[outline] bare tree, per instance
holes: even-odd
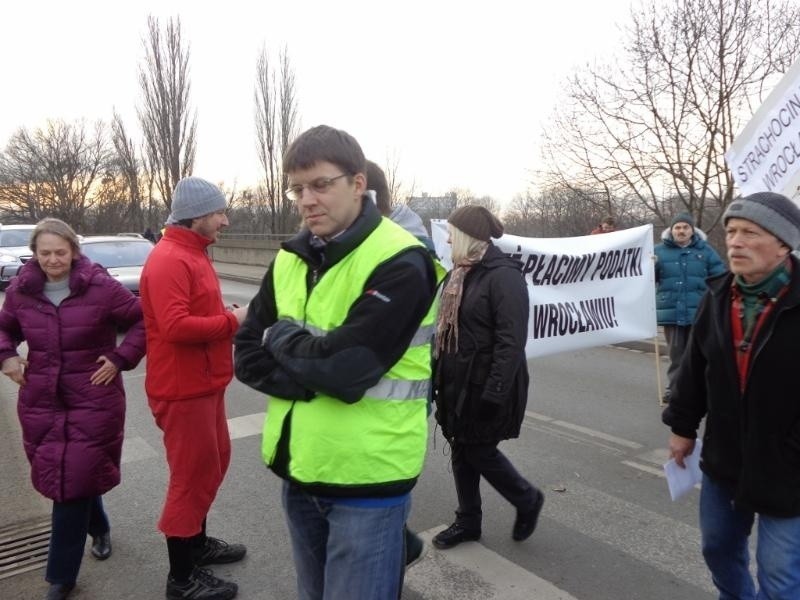
[[[471,204],[484,206],[491,212],[496,215],[500,213],[500,207],[499,202],[490,196],[476,197],[470,190],[461,188],[454,188],[442,196],[431,196],[425,193],[420,196],[409,196],[405,204],[420,216],[426,228],[430,231],[430,220],[435,219],[445,219],[457,208]]]
[[[541,228],[536,198],[530,191],[526,191],[524,195],[522,194],[517,195],[513,198],[510,206],[504,213],[503,218],[504,228],[506,232],[511,234],[530,237],[546,237]]]
[[[262,169],[263,183],[258,190],[256,198],[267,207],[266,213],[269,221],[262,224],[262,228],[272,233],[288,233],[296,228],[298,221],[297,211],[293,203],[284,196],[287,183],[286,175],[282,170],[282,156],[296,135],[297,129],[297,102],[295,94],[295,76],[285,46],[279,56],[279,74],[272,68],[266,48],[263,48],[257,62],[256,74],[255,103],[255,116],[258,154]]]
[[[20,128],[11,138],[0,159],[0,202],[11,215],[21,219],[36,221],[46,216],[61,218],[80,231],[84,228],[86,212],[92,207],[94,200],[92,195],[94,188],[107,173],[110,156],[103,122],[98,122],[90,129],[83,121],[69,123],[59,120],[48,122],[45,127],[30,132],[25,128]]]
[[[431,230],[430,220],[435,219],[445,219],[459,206],[457,196],[452,192],[444,196],[433,197],[425,193],[418,197],[414,196],[409,197],[406,203],[409,207],[420,216],[427,230]]]
[[[624,56],[604,65],[590,66],[572,76],[567,85],[567,97],[545,134],[544,156],[548,166],[542,177],[547,184],[594,190],[598,213],[618,213],[614,199],[634,198],[663,224],[671,217],[662,213],[662,198],[677,198],[678,208],[694,215],[698,225],[712,230],[734,193],[732,176],[724,161],[724,152],[779,76],[792,64],[800,47],[800,9],[790,0],[683,0],[663,4],[650,0],[632,10],[631,21],[623,32]]]
[[[593,190],[583,190],[568,186],[556,186],[546,188],[536,193],[529,190],[523,195],[519,195],[514,198],[502,217],[507,232],[518,235],[537,237],[566,237],[587,235],[606,213],[598,213],[599,201]],[[651,216],[649,212],[642,210],[642,206],[634,196],[624,198],[613,198],[612,203],[616,209],[615,217],[618,227],[623,228],[648,223]]]
[[[145,59],[140,68],[139,79],[142,95],[142,104],[137,110],[143,134],[147,165],[151,172],[157,189],[168,211],[171,206],[171,191],[181,178],[191,175],[193,169],[196,149],[196,111],[190,110],[189,46],[182,43],[180,18],[170,18],[162,31],[157,18],[150,16],[147,21],[148,32],[144,41]]]
[[[508,233],[536,237],[560,237],[586,235],[598,221],[595,203],[588,200],[594,195],[589,192],[563,186],[547,188],[536,194],[529,190],[523,195],[516,196],[505,213],[503,220]]]
[[[471,205],[477,205],[482,206],[489,210],[492,214],[499,215],[501,208],[499,202],[490,196],[477,197],[471,190],[464,188],[453,188],[447,195],[456,198],[456,207]]]
[[[408,199],[414,196],[415,183],[414,181],[408,186],[400,179],[399,172],[399,166],[400,162],[398,154],[395,152],[387,154],[386,160],[386,164],[384,168],[391,201],[393,207],[399,204],[406,203]]]
[[[121,189],[117,194],[117,200],[125,200],[123,207],[123,217],[137,229],[143,230],[146,222],[148,226],[152,226],[153,209],[152,204],[152,196],[148,196],[148,208],[146,216],[143,205],[142,180],[144,173],[141,162],[137,157],[136,146],[128,135],[121,117],[118,113],[114,111],[111,127],[111,138],[115,153],[115,158],[113,162],[115,174],[121,181]]]

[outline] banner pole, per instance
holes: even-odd
[[[665,406],[666,403],[663,400],[663,394],[662,379],[660,365],[660,346],[658,333],[658,329],[656,335],[654,338],[654,344],[656,368],[657,391],[657,395],[659,406]]]

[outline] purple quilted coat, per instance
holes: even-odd
[[[8,288],[0,317],[0,361],[15,355],[20,342],[27,341],[29,365],[25,372],[26,384],[19,389],[18,409],[26,454],[31,464],[33,485],[43,495],[59,502],[101,495],[120,483],[120,462],[124,430],[125,396],[121,374],[109,385],[92,385],[89,378],[102,364],[95,361],[103,354],[121,370],[133,369],[145,354],[145,336],[139,299],[89,259],[82,256],[73,261],[69,279],[70,295],[56,307],[42,294],[46,277],[36,261],[27,262]],[[123,342],[116,346],[118,328],[127,329]]]

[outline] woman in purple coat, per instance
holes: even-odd
[[[3,373],[20,385],[18,407],[25,450],[31,465],[33,486],[43,495],[53,500],[52,525],[46,579],[51,584],[46,598],[52,600],[66,598],[75,586],[87,535],[93,538],[91,553],[101,561],[111,555],[110,528],[100,497],[120,482],[120,462],[124,429],[125,395],[120,371],[134,368],[145,353],[145,338],[139,299],[106,272],[81,254],[77,236],[70,226],[57,219],[47,218],[38,223],[31,236],[33,259],[26,263],[7,289],[0,317],[0,359]],[[16,349],[23,340],[28,344],[27,360],[19,356]],[[117,347],[117,329],[127,329],[123,342]]]

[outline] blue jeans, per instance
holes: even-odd
[[[755,519],[755,513],[735,509],[731,492],[704,474],[700,498],[700,525],[702,537],[702,551],[714,583],[720,593],[719,600],[788,600],[800,598],[800,517],[790,518],[775,518],[759,514],[756,559],[757,565],[758,593],[748,569],[749,561],[748,539]]]
[[[307,494],[296,486],[283,482],[283,504],[287,518],[297,576],[299,600],[397,600],[401,593],[405,559],[404,538],[404,527],[410,508],[410,495],[406,495],[398,505],[371,507],[355,506]]]
[[[109,521],[104,510],[101,496],[65,502],[53,502],[51,532],[45,580],[51,583],[60,584],[75,584],[83,557],[87,534],[93,537],[109,532]]]

